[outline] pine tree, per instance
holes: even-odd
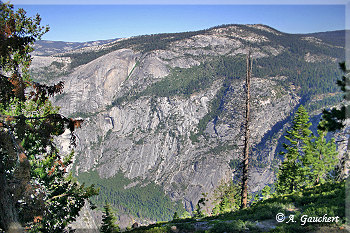
[[[100,232],[105,233],[113,233],[120,232],[120,230],[119,226],[115,224],[116,220],[116,218],[111,208],[110,204],[106,202],[105,206],[104,207],[104,214],[102,217],[102,225],[100,229]]]
[[[211,214],[215,215],[229,212],[234,211],[240,208],[241,200],[240,201],[241,189],[241,184],[234,184],[232,180],[228,183],[221,181],[220,185],[214,190],[213,199],[213,204],[215,204]]]
[[[327,142],[325,136],[327,133],[321,130],[317,130],[319,137],[313,137],[313,139],[309,141],[305,149],[305,156],[303,159],[304,171],[305,179],[308,179],[310,185],[322,183],[324,182],[330,172],[334,170],[334,168],[338,161],[337,157],[338,153],[336,150],[336,145],[333,138]]]
[[[286,151],[281,153],[285,157],[278,174],[278,178],[277,185],[276,189],[278,193],[290,193],[298,189],[305,184],[304,183],[302,169],[302,159],[304,156],[304,149],[308,142],[309,138],[311,134],[309,119],[308,113],[306,112],[305,108],[301,105],[298,109],[293,120],[291,130],[287,131],[287,135],[285,137],[289,142],[288,144],[284,142],[283,146]]]
[[[337,162],[337,153],[334,138],[327,142],[326,137],[325,139],[326,132],[318,129],[318,137],[314,136],[310,129],[311,123],[309,123],[309,118],[308,114],[303,106],[300,106],[296,113],[292,123],[292,127],[285,137],[290,142],[283,145],[286,151],[280,154],[285,155],[285,159],[280,167],[276,188],[278,193],[292,193],[293,191],[297,191],[304,187],[310,186],[324,182],[333,169]],[[320,121],[321,128],[324,123],[324,121]]]

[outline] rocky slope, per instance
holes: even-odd
[[[254,60],[252,84],[252,115],[251,119],[252,161],[249,183],[250,192],[255,192],[274,181],[276,166],[279,162],[278,150],[281,144],[281,137],[288,124],[291,115],[301,103],[311,104],[326,98],[329,92],[338,93],[336,87],[328,91],[312,92],[308,95],[303,92],[304,84],[298,75],[303,72],[303,66],[298,71],[298,62],[311,70],[316,70],[326,66],[333,75],[327,82],[335,83],[338,62],[343,59],[343,48],[310,36],[294,35],[285,34],[263,25],[227,25],[197,32],[181,34],[168,34],[125,39],[105,44],[101,47],[87,47],[73,52],[47,56],[34,56],[32,71],[35,78],[52,83],[61,80],[65,82],[64,93],[54,99],[55,104],[61,106],[61,112],[66,115],[84,118],[84,126],[77,131],[78,141],[77,154],[74,165],[75,174],[88,171],[96,170],[102,178],[112,177],[119,172],[134,180],[133,185],[141,185],[152,181],[161,186],[174,202],[180,200],[188,211],[192,211],[203,192],[211,193],[221,181],[239,177],[239,163],[242,153],[243,137],[245,70],[245,56],[250,49]],[[284,68],[278,65],[282,58],[286,59]],[[61,140],[63,148],[67,147],[67,142],[64,138]],[[326,75],[316,71],[308,75]],[[325,106],[328,102],[322,102],[318,109]]]
[[[37,41],[34,46],[35,51],[34,49],[33,55],[42,56],[47,56],[56,54],[61,53],[69,52],[74,50],[81,49],[87,47],[93,47],[102,46],[105,44],[110,43],[116,40],[117,39],[112,39],[114,40],[104,40],[85,42],[71,42],[55,41],[51,41],[45,40]]]

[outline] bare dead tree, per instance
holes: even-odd
[[[252,70],[252,66],[251,51],[249,50],[246,61],[247,70],[246,73],[246,101],[245,122],[245,127],[244,148],[243,160],[242,181],[241,203],[241,209],[246,208],[247,206],[247,198],[248,180],[249,158],[249,147],[250,131],[249,127],[250,119],[250,82]]]

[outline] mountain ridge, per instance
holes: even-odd
[[[311,112],[339,103],[341,96],[335,80],[341,76],[336,64],[344,59],[344,50],[341,46],[329,44],[315,37],[285,34],[264,25],[230,25],[194,32],[141,36],[136,38],[122,39],[97,47],[81,49],[75,52],[62,53],[57,56],[34,56],[32,72],[36,79],[50,82],[65,81],[64,93],[53,100],[64,114],[85,119],[84,127],[77,132],[79,140],[73,170],[77,174],[96,170],[101,178],[109,178],[121,171],[127,179],[135,179],[136,186],[142,186],[144,182],[152,181],[161,186],[172,200],[181,202],[188,211],[192,211],[203,192],[211,193],[221,181],[239,177],[239,164],[241,152],[244,97],[245,57],[249,49],[254,59],[252,85],[252,163],[250,183],[250,191],[254,192],[273,182],[279,160],[278,149],[291,116],[299,104],[306,104]],[[121,207],[121,203],[116,203],[114,207]],[[62,146],[66,145],[62,138]]]
[[[96,41],[78,42],[54,41],[46,40],[40,40],[35,42],[34,47],[34,52],[31,54],[37,56],[42,56],[55,55],[55,54],[67,52],[79,49],[86,47],[94,46],[98,46],[110,43],[119,39],[111,39],[107,40],[98,40]]]

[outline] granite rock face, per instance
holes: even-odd
[[[245,77],[234,78],[221,92],[225,79],[216,76],[211,84],[188,96],[180,95],[165,96],[147,95],[140,95],[135,98],[125,98],[122,102],[115,104],[116,99],[141,92],[172,74],[177,69],[186,69],[197,66],[207,60],[217,56],[244,57],[251,49],[253,59],[276,56],[287,50],[282,44],[270,43],[267,32],[279,37],[280,32],[262,25],[250,25],[246,27],[233,26],[213,29],[204,33],[170,43],[167,48],[143,52],[131,47],[119,48],[55,77],[47,82],[63,80],[65,84],[64,93],[54,99],[54,103],[61,106],[61,112],[65,115],[84,118],[84,126],[77,131],[78,140],[77,155],[74,168],[77,173],[96,169],[101,177],[108,178],[121,171],[130,179],[137,178],[141,184],[143,180],[152,181],[161,185],[169,196],[174,200],[181,200],[187,210],[192,211],[202,194],[208,192],[210,195],[222,180],[229,180],[238,175],[237,168],[232,165],[232,161],[239,161],[242,155],[245,90]],[[280,82],[288,79],[282,76],[257,77],[253,72],[251,83],[252,102],[251,125],[251,142],[254,147],[264,148],[255,151],[251,159],[264,166],[252,166],[250,170],[249,187],[251,192],[257,191],[275,180],[277,142],[288,125],[291,114],[302,101],[294,84],[282,86]],[[33,68],[40,77],[40,70],[51,65],[53,61],[60,62],[62,67],[69,67],[71,60],[62,54],[58,56],[34,56]],[[211,102],[220,95],[220,112],[206,123],[203,133],[194,140],[192,136],[198,132],[198,124],[211,110]],[[333,59],[319,55],[303,54],[307,62],[316,62],[323,59],[329,61]],[[67,145],[67,139],[61,138],[62,146]],[[99,52],[99,46],[90,50]],[[320,44],[319,40],[307,38]]]

